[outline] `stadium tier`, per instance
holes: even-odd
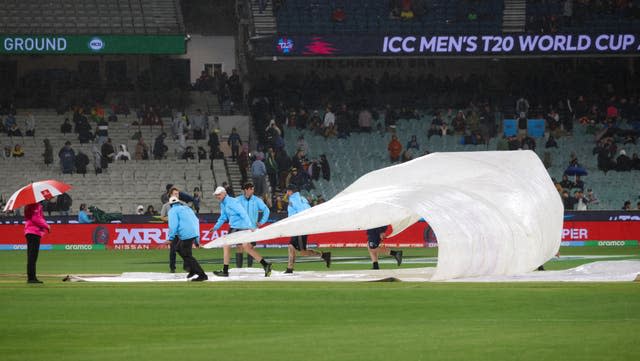
[[[640,28],[640,8],[631,1],[575,1],[571,0],[551,1],[529,0],[526,4],[527,23],[526,30],[533,33],[613,33],[638,32]]]
[[[387,132],[353,133],[347,138],[326,138],[309,131],[301,131],[289,127],[285,132],[285,141],[287,153],[291,155],[298,151],[297,139],[302,134],[308,146],[307,159],[319,159],[321,154],[325,154],[331,165],[331,177],[330,182],[321,178],[314,182],[315,189],[311,190],[310,194],[316,196],[321,195],[326,199],[330,199],[360,177],[368,172],[391,165],[387,148],[392,134]],[[581,179],[585,182],[585,190],[591,188],[599,199],[599,203],[589,205],[590,210],[620,210],[625,200],[634,200],[639,196],[638,183],[640,171],[622,172],[610,171],[606,173],[597,168],[597,155],[592,154],[595,144],[593,134],[587,134],[585,126],[576,125],[573,135],[559,138],[557,148],[545,148],[545,137],[535,138],[537,145],[535,152],[544,161],[546,152],[552,161],[548,171],[553,179],[560,181],[564,172],[569,165],[571,153],[575,153],[580,163],[589,173]],[[427,152],[485,151],[497,149],[498,138],[492,138],[488,144],[461,144],[462,135],[427,136],[431,122],[431,116],[424,115],[417,119],[402,119],[397,122],[396,133],[404,150],[408,141],[415,135],[419,145],[420,151],[412,150],[414,158],[420,156]],[[629,156],[635,153],[640,153],[640,146],[626,143],[623,147]],[[382,118],[379,123],[385,124]]]
[[[0,185],[0,192],[5,200],[16,190],[30,182],[45,179],[57,179],[74,186],[69,193],[73,199],[72,214],[76,214],[80,203],[95,206],[109,212],[121,212],[125,214],[134,214],[138,205],[142,205],[146,208],[151,204],[158,212],[161,207],[160,195],[165,191],[165,185],[171,183],[190,194],[196,186],[202,191],[201,212],[217,212],[220,206],[211,195],[216,185],[228,180],[224,160],[214,160],[212,173],[210,160],[186,160],[178,159],[177,151],[179,144],[170,137],[166,138],[165,143],[168,148],[166,160],[132,160],[128,161],[116,160],[99,174],[94,173],[93,143],[79,144],[76,133],[60,134],[60,126],[64,118],[71,115],[56,115],[54,111],[32,110],[37,122],[35,137],[9,137],[5,134],[0,135],[0,145],[12,147],[19,143],[24,149],[24,156],[20,158],[9,157],[0,160],[0,175],[4,181]],[[137,141],[131,138],[139,127],[130,125],[135,119],[135,115],[109,124],[109,135],[116,151],[121,143],[126,145],[133,159]],[[77,153],[81,152],[87,155],[90,160],[86,174],[62,174],[58,153],[66,141],[70,141],[72,149]],[[159,127],[142,126],[139,131],[151,151],[155,139],[161,132]],[[53,163],[47,167],[43,162],[44,139],[49,139],[53,148]],[[187,140],[186,144],[196,149],[200,146],[206,147],[206,140]],[[164,119],[165,125],[170,124],[170,119]],[[164,130],[170,134],[169,125]],[[18,120],[23,117],[19,113]]]
[[[493,0],[487,1],[444,0],[426,1],[397,1],[393,0],[377,1],[358,0],[348,1],[323,1],[290,0],[284,1],[276,13],[278,34],[310,35],[315,34],[396,34],[417,33],[421,34],[440,33],[451,34],[475,32],[480,33],[493,33],[501,31],[504,1]],[[335,11],[342,11],[343,15],[337,15]]]
[[[3,10],[0,14],[0,33],[5,34],[112,34],[146,34],[150,35],[169,34],[184,34],[184,26],[178,0],[91,0],[84,1],[68,0],[43,1],[33,0],[0,0],[0,6]]]

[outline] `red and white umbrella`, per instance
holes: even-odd
[[[45,181],[35,182],[28,185],[15,192],[7,202],[4,211],[13,210],[29,204],[34,204],[46,199],[47,200],[66,192],[72,187],[56,180],[43,180]]]

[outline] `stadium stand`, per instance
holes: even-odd
[[[534,0],[528,0],[526,4],[527,21],[526,26],[527,31],[534,33],[615,33],[638,32],[640,28],[640,7],[631,1],[597,1],[585,0],[581,1],[567,0],[556,1]]]
[[[354,0],[350,1],[286,0],[276,11],[278,33],[283,34],[309,35],[336,34],[426,34],[493,33],[501,31],[504,1],[492,0],[485,1],[465,0],[449,1],[445,0],[423,1],[418,0],[408,1],[385,0],[381,1]],[[345,16],[337,20],[331,17],[336,8],[341,8]],[[412,14],[406,17],[403,12]]]
[[[309,146],[309,160],[326,155],[333,170],[331,180],[317,179],[312,194],[331,198],[364,173],[389,165],[387,146],[392,130],[404,146],[413,134],[421,146],[413,157],[429,152],[495,150],[502,139],[481,134],[489,140],[478,145],[462,144],[461,140],[470,133],[428,136],[434,112],[455,109],[468,113],[478,105],[491,104],[492,127],[500,133],[502,119],[515,115],[514,105],[516,97],[526,93],[532,104],[532,113],[543,118],[554,106],[562,119],[570,117],[566,102],[577,98],[577,88],[600,109],[596,119],[596,132],[610,126],[602,115],[612,102],[623,108],[621,93],[636,107],[616,121],[616,128],[638,132],[637,81],[615,68],[628,66],[622,62],[578,61],[574,63],[534,58],[494,64],[505,69],[496,77],[489,71],[462,75],[455,70],[442,74],[430,69],[432,64],[417,72],[362,71],[347,75],[342,71],[300,74],[285,72],[280,80],[262,69],[252,75],[249,98],[260,150],[265,144],[263,130],[272,118],[283,131],[288,156],[295,154],[297,137],[304,134]],[[276,19],[278,33],[302,35],[321,34],[343,35],[500,33],[504,30],[506,6],[521,2],[490,0],[376,1],[358,0],[348,1],[302,0],[272,1],[262,10],[256,1],[228,2],[220,6],[208,1],[149,0],[33,1],[0,0],[8,11],[0,15],[0,31],[6,34],[38,33],[46,30],[68,34],[173,34],[186,32],[215,33],[218,25],[229,31],[237,26],[234,16],[226,16],[230,21],[215,21],[228,13],[257,13],[272,12]],[[38,69],[37,73],[24,75],[19,82],[33,102],[49,100],[46,106],[63,105],[56,116],[53,111],[31,109],[37,120],[36,137],[0,135],[1,147],[22,144],[25,154],[22,158],[4,157],[0,173],[6,181],[0,187],[0,193],[6,198],[18,186],[37,179],[58,178],[73,185],[74,211],[80,202],[94,204],[108,211],[133,213],[137,204],[159,206],[159,196],[167,183],[173,183],[190,193],[196,185],[203,191],[203,210],[217,210],[217,202],[209,198],[214,186],[236,177],[236,163],[227,168],[222,160],[200,162],[177,160],[178,144],[167,137],[168,159],[122,162],[116,161],[102,174],[93,174],[91,164],[87,175],[61,175],[56,152],[70,139],[75,152],[81,150],[92,159],[91,144],[78,144],[75,133],[66,137],[57,131],[67,109],[75,104],[99,101],[107,103],[104,89],[91,89],[92,83],[74,80],[60,89],[38,81],[39,77],[75,79],[75,74],[62,74],[56,69]],[[600,199],[600,204],[589,205],[589,209],[619,209],[624,200],[637,198],[637,172],[600,171],[593,130],[576,120],[563,123],[564,133],[557,136],[558,148],[544,148],[545,138],[536,138],[536,153],[549,164],[549,174],[559,181],[573,152],[589,173],[585,178],[586,188],[593,188]],[[527,31],[537,33],[565,31],[638,31],[637,4],[622,8],[619,4],[585,1],[541,1],[526,1]],[[326,139],[314,132],[287,126],[287,114],[305,108],[308,115],[317,108],[321,120],[327,104],[347,106],[352,111],[366,107],[376,113],[373,133],[352,132],[350,136]],[[138,73],[135,82],[127,79],[120,96],[125,106],[140,107],[145,103],[165,104],[161,112],[167,125],[173,109],[185,109],[184,91],[177,82],[162,83],[173,68],[167,63]],[[132,118],[109,124],[109,135],[114,145],[125,144],[133,155],[136,141],[131,139],[137,128],[129,124]],[[215,76],[200,87],[202,104],[195,105],[211,112],[214,102],[227,114],[219,94],[224,93],[208,85]],[[55,163],[47,168],[42,161],[42,140],[51,139]],[[244,101],[240,81],[228,85],[234,104]],[[142,136],[150,147],[161,129],[142,126]],[[634,137],[632,144],[616,140],[630,157],[639,150]],[[399,114],[391,123],[384,114],[389,108]],[[21,109],[17,116],[21,124],[28,109]],[[86,96],[67,95],[64,89],[71,89]],[[40,96],[42,90],[55,89],[49,97]],[[48,18],[34,17],[32,13],[51,14]],[[187,146],[207,145],[189,140]],[[444,122],[451,124],[451,111]],[[569,3],[574,5],[571,13],[566,9]]]
[[[307,156],[309,160],[316,159],[322,154],[326,155],[331,164],[332,176],[330,181],[320,179],[314,182],[315,189],[310,192],[313,196],[323,195],[325,199],[330,199],[361,176],[370,171],[391,165],[387,150],[387,145],[391,136],[389,132],[352,133],[350,137],[342,139],[336,138],[327,139],[312,132],[290,129],[285,132],[285,141],[287,153],[294,154],[297,149],[296,141],[299,135],[303,135],[309,147]],[[625,200],[635,199],[639,193],[637,180],[640,175],[640,170],[632,170],[631,173],[611,171],[605,173],[597,168],[597,156],[592,153],[594,146],[594,134],[587,134],[587,126],[577,125],[572,136],[558,138],[558,148],[544,148],[545,138],[535,138],[537,145],[535,152],[543,160],[547,151],[550,155],[553,163],[548,169],[551,177],[559,181],[568,165],[571,153],[575,153],[583,167],[588,170],[588,175],[584,177],[585,189],[591,188],[600,200],[598,204],[589,205],[589,209],[597,210],[620,209]],[[428,152],[478,151],[496,150],[498,138],[493,138],[486,144],[461,144],[461,135],[452,135],[427,137],[427,131],[431,122],[431,116],[424,115],[417,119],[402,119],[397,122],[396,133],[404,148],[412,135],[416,135],[420,149],[419,153],[414,151],[413,158]],[[624,148],[629,155],[640,152],[640,147],[636,144],[625,144]],[[378,122],[383,123],[384,118]]]
[[[612,140],[617,147],[608,151],[615,161],[623,148],[630,159],[639,152],[637,140],[640,129],[637,74],[624,72],[626,61],[583,61],[575,66],[563,61],[530,61],[504,63],[504,72],[510,75],[503,79],[480,74],[451,79],[430,74],[416,77],[387,74],[364,76],[358,74],[334,73],[285,74],[281,77],[271,76],[255,83],[251,93],[252,115],[262,143],[266,144],[261,132],[272,118],[283,131],[287,154],[291,156],[296,152],[298,135],[303,134],[309,148],[307,157],[310,161],[325,153],[331,165],[331,181],[318,179],[311,194],[329,199],[366,172],[390,165],[387,147],[391,133],[385,130],[392,122],[386,122],[385,113],[395,114],[395,131],[404,148],[412,135],[416,136],[421,149],[412,156],[419,156],[425,152],[497,150],[500,139],[486,135],[487,129],[493,128],[502,135],[502,119],[516,117],[516,101],[523,93],[528,96],[531,105],[529,118],[546,119],[545,137],[534,138],[537,145],[535,151],[549,166],[549,174],[559,182],[574,153],[589,175],[583,177],[585,191],[591,187],[601,202],[588,205],[589,209],[621,209],[625,200],[635,200],[640,194],[637,169],[626,172],[599,169],[597,141],[609,129],[614,132]],[[427,137],[435,112],[440,111],[449,127],[458,110],[462,110],[468,119],[489,119],[488,128],[476,128],[489,144],[463,145],[460,140],[474,133],[468,123],[465,132]],[[332,137],[326,138],[309,129],[310,117],[316,112],[321,121],[328,103],[335,110],[346,105],[352,135],[345,138]],[[374,120],[372,133],[358,133],[357,114],[363,108],[370,109]],[[545,143],[549,134],[557,138],[558,148],[546,148]],[[298,126],[302,109],[307,115],[304,127]],[[559,124],[551,125],[552,113],[558,113]],[[482,110],[485,104],[490,105],[489,110]],[[376,131],[378,123],[382,131]]]
[[[186,1],[179,1],[182,12],[183,19],[186,32],[193,34],[214,34],[218,35],[227,34],[234,34],[237,32],[236,1],[222,1],[200,0],[190,0]]]
[[[68,34],[89,34],[93,33],[112,34],[184,34],[184,29],[179,0],[89,0],[85,1],[65,0],[40,1],[36,0],[1,0],[0,5],[3,10],[0,14],[0,32],[6,34],[49,34],[53,33]]]
[[[2,147],[19,143],[23,146],[25,155],[21,158],[1,158],[0,175],[4,181],[0,185],[0,193],[6,199],[21,186],[36,180],[55,178],[74,186],[69,193],[73,200],[72,214],[76,214],[78,205],[84,203],[95,206],[109,212],[120,212],[134,215],[137,205],[153,205],[156,210],[161,209],[160,196],[165,190],[165,185],[171,183],[190,194],[196,186],[202,191],[201,212],[219,211],[218,203],[211,195],[216,185],[228,180],[224,159],[213,160],[213,172],[210,168],[211,160],[185,160],[177,159],[178,143],[167,137],[165,143],[168,147],[167,158],[160,160],[145,160],[115,161],[101,174],[95,174],[92,152],[93,143],[79,144],[76,134],[60,134],[60,125],[63,119],[71,115],[56,115],[52,110],[32,109],[37,122],[35,137],[8,137],[4,132],[0,137]],[[58,157],[58,152],[67,140],[71,141],[72,147],[76,154],[80,151],[89,156],[91,162],[87,167],[87,174],[62,174]],[[130,124],[134,119],[130,118],[109,124],[109,135],[114,145],[125,144],[133,157],[136,141],[130,138],[139,128]],[[160,127],[141,126],[140,130],[143,138],[149,147],[153,147],[153,141],[161,132]],[[52,142],[54,163],[46,167],[43,160],[43,141],[46,137]],[[206,140],[186,140],[187,146],[206,146]],[[21,122],[27,110],[18,113],[17,118]],[[170,124],[170,119],[164,119],[165,124]],[[169,134],[168,125],[165,130]]]

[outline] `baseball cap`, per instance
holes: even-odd
[[[179,201],[178,197],[173,196],[169,198],[169,204],[173,205],[174,203],[178,203]]]
[[[224,187],[218,186],[215,190],[213,194],[216,195],[223,194],[221,193],[226,193],[226,189]]]

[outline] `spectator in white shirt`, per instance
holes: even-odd
[[[327,106],[326,111],[324,116],[323,129],[323,134],[325,138],[331,137],[337,135],[337,129],[335,123],[335,117],[334,113],[332,113],[330,106]]]

